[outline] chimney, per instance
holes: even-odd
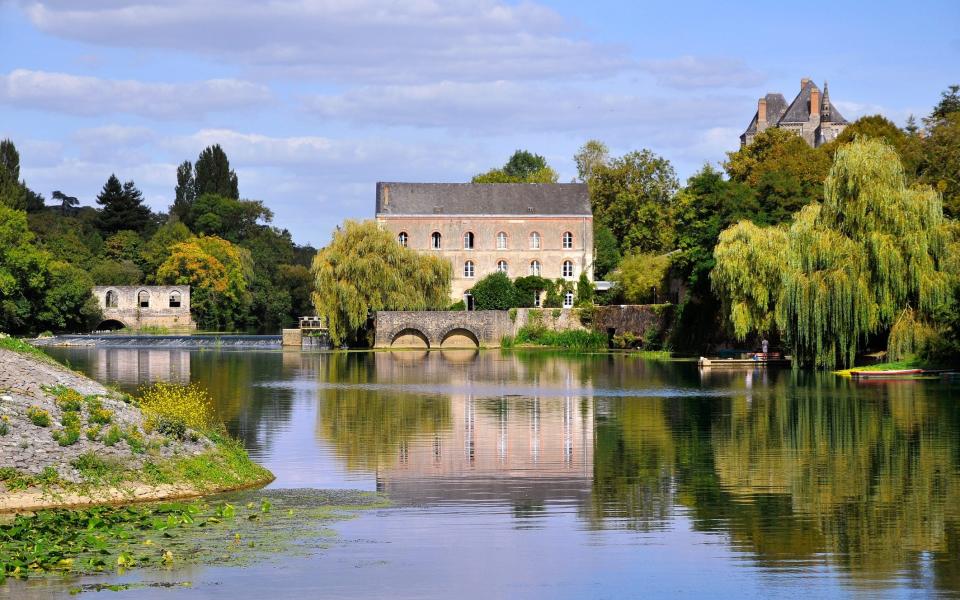
[[[814,86],[811,90],[810,99],[810,113],[811,117],[819,117],[821,104],[820,103],[820,93],[819,89]]]
[[[761,129],[766,126],[767,122],[767,110],[766,97],[761,97],[758,102],[758,129]]]

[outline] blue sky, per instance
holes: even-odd
[[[163,211],[172,202],[176,164],[196,157],[206,144],[221,143],[238,173],[242,196],[263,200],[275,213],[274,224],[290,229],[299,243],[323,244],[341,219],[372,217],[375,181],[461,181],[501,163],[518,147],[545,155],[565,181],[575,177],[572,155],[587,138],[603,139],[615,154],[648,147],[672,161],[681,180],[735,148],[761,94],[777,90],[791,100],[803,76],[830,83],[831,98],[847,119],[878,112],[901,124],[909,114],[925,115],[948,84],[960,83],[960,1],[812,2],[790,8],[770,2],[502,2],[494,0],[355,0],[52,0],[39,2],[0,0],[0,137],[12,138],[21,152],[22,174],[30,187],[46,195],[58,188],[90,204],[110,173],[136,181],[153,208]]]

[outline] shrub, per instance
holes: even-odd
[[[626,332],[613,336],[613,346],[620,349],[632,349],[640,347],[641,343],[641,338],[637,335],[631,332]]]
[[[518,294],[514,284],[505,273],[497,272],[484,277],[475,284],[471,290],[476,310],[506,310],[516,307]]]
[[[7,415],[3,415],[0,419],[0,436],[4,436],[8,435],[9,431],[9,418]]]
[[[108,430],[103,439],[103,444],[109,447],[113,446],[117,443],[122,439],[123,439],[123,435],[119,428],[115,425]]]
[[[515,323],[517,315],[517,308],[512,308],[508,310],[508,315],[512,323]]]
[[[516,289],[516,306],[530,308],[535,306],[536,297],[539,293],[550,290],[555,285],[550,280],[537,276],[527,276],[525,277],[520,277],[514,280],[514,285]]]
[[[143,410],[156,424],[162,419],[181,422],[187,427],[199,430],[206,431],[217,428],[219,424],[215,416],[213,405],[208,393],[202,388],[195,384],[183,385],[164,383],[157,383],[141,390],[140,403]]]
[[[464,300],[460,300],[450,305],[448,310],[453,311],[466,311],[466,306]]]
[[[90,424],[107,425],[112,423],[113,411],[101,407],[91,411],[88,420]]]
[[[621,290],[626,301],[633,304],[654,303],[664,290],[666,278],[670,265],[670,257],[665,255],[639,254],[634,254],[624,258],[618,270],[614,272],[612,278]]]
[[[48,412],[36,406],[31,406],[27,412],[28,419],[35,425],[41,427],[48,427],[51,423],[51,418]]]
[[[597,332],[578,330],[555,331],[541,328],[522,327],[511,344],[522,345],[535,345],[566,349],[567,350],[593,350],[607,348],[607,339],[604,334]]]
[[[80,418],[77,412],[64,412],[61,417],[61,424],[66,427],[75,427],[79,429],[80,425]]]
[[[75,427],[71,426],[54,433],[53,436],[60,446],[68,446],[72,445],[78,441],[80,437],[80,431],[79,426]]]
[[[182,440],[186,439],[187,433],[187,429],[186,425],[182,420],[166,417],[158,417],[153,425],[155,431],[161,434],[178,440]]]
[[[86,433],[86,438],[90,441],[96,441],[100,436],[102,429],[99,425],[94,427],[90,427],[86,430],[85,435]]]
[[[594,286],[589,280],[585,272],[580,275],[577,286],[575,302],[578,307],[589,306],[593,306]]]
[[[125,439],[132,452],[137,453],[143,453],[145,449],[145,441],[143,435],[136,426],[131,426],[123,435],[123,439]]]
[[[83,396],[74,390],[59,386],[50,390],[54,395],[57,406],[63,411],[75,412],[81,410],[83,400]]]

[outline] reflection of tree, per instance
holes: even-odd
[[[598,400],[593,493],[588,517],[595,526],[655,527],[676,503],[688,507],[696,529],[729,534],[734,547],[751,551],[760,564],[780,567],[799,563],[818,564],[825,553],[860,581],[887,581],[904,573],[920,573],[922,553],[930,553],[935,582],[940,589],[960,590],[960,470],[960,409],[946,399],[923,384],[865,387],[831,376],[783,373],[770,375],[764,383],[753,379],[751,393],[729,398],[693,398]],[[728,376],[727,388],[746,390],[748,384],[742,374]]]
[[[331,386],[322,388],[319,415],[318,434],[333,445],[338,456],[345,460],[347,468],[372,471],[393,464],[397,457],[400,444],[413,438],[449,429],[450,423],[450,406],[448,397],[427,396],[393,390],[388,393],[362,387],[377,381],[375,360],[389,360],[388,355],[348,353],[329,355],[318,375],[319,380]],[[399,379],[390,380],[391,385],[417,381],[415,370],[410,370],[405,378],[398,370]]]

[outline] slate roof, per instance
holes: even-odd
[[[452,215],[573,215],[592,216],[587,184],[503,184],[378,182],[376,188],[376,216],[405,215],[429,215],[433,214]]]
[[[812,90],[817,88],[815,84],[811,81],[807,81],[801,91],[793,101],[781,119],[778,124],[805,123],[809,120],[810,112],[810,99]],[[842,116],[833,104],[829,100],[829,96],[825,93],[820,95],[822,100],[824,96],[829,103],[831,117],[829,122],[843,124],[848,123]]]
[[[779,93],[769,93],[765,96],[767,108],[767,119],[768,123],[776,123],[787,109],[787,104],[783,95]],[[759,115],[757,110],[754,115],[745,133],[755,133],[757,130],[758,119]]]

